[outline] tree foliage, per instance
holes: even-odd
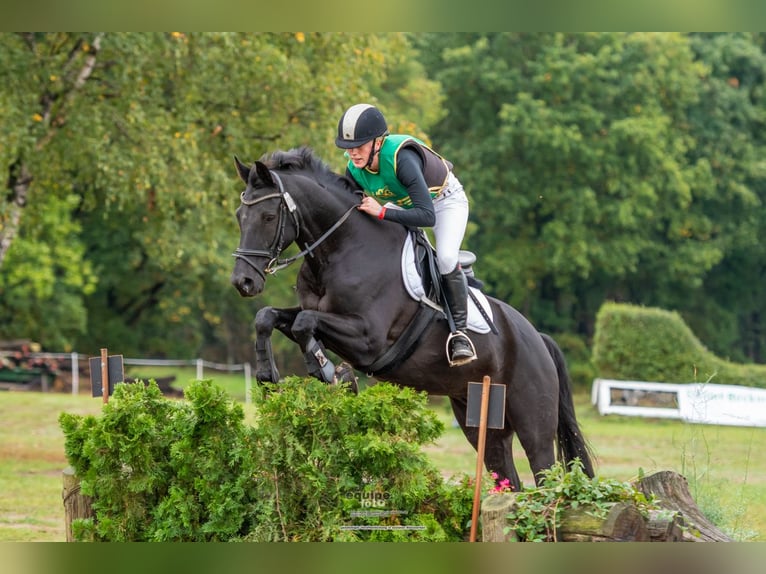
[[[249,322],[255,313],[253,302],[241,300],[227,282],[238,232],[233,218],[239,192],[232,162],[234,154],[249,162],[274,149],[309,144],[330,160],[342,161],[332,145],[335,123],[348,102],[392,95],[392,121],[397,118],[397,100],[411,106],[422,98],[423,122],[433,115],[427,104],[436,87],[418,74],[418,67],[407,57],[408,45],[400,35],[377,36],[312,33],[236,34],[232,33],[92,34],[0,34],[3,88],[0,97],[8,137],[0,144],[0,159],[10,183],[0,207],[0,239],[9,244],[0,282],[0,337],[29,336],[53,347],[94,348],[108,343],[126,353],[185,356],[200,352],[206,343],[221,357],[242,359],[250,354]],[[275,279],[262,303],[292,303],[290,284],[294,272]],[[16,180],[28,180],[21,202],[13,186]]]
[[[762,167],[761,139],[763,78],[763,53],[751,34],[690,35],[663,33],[526,34],[499,33],[417,36],[414,43],[424,52],[426,69],[444,86],[448,116],[431,131],[458,169],[472,199],[472,219],[482,232],[472,234],[468,243],[480,256],[476,268],[495,294],[523,309],[542,329],[592,336],[594,315],[604,300],[618,300],[672,307],[695,317],[713,346],[752,341],[754,313],[743,316],[735,297],[755,299],[762,249],[757,245]],[[717,318],[735,325],[727,338],[717,337]],[[737,317],[750,323],[750,333],[738,341]],[[736,282],[741,288],[726,295],[724,286]],[[739,283],[742,276],[750,276],[755,281]],[[713,312],[707,323],[701,311]]]
[[[269,278],[267,289],[256,301],[241,299],[228,283],[237,236],[233,215],[240,189],[231,163],[235,154],[247,163],[274,149],[310,145],[336,169],[343,170],[344,157],[332,144],[338,117],[349,104],[367,100],[383,107],[392,131],[417,134],[450,159],[467,190],[472,208],[465,246],[478,254],[476,269],[490,293],[518,307],[541,329],[590,341],[598,308],[608,299],[676,309],[712,350],[735,359],[763,361],[766,350],[766,310],[759,290],[764,268],[762,201],[764,192],[764,35],[748,33],[516,33],[354,34],[288,33],[0,33],[0,114],[4,127],[0,159],[6,185],[0,203],[0,337],[37,339],[50,349],[93,349],[107,345],[127,354],[211,357],[239,361],[252,357],[251,321],[259,305],[294,305],[295,267]],[[301,357],[283,337],[273,341],[283,372],[302,372]]]

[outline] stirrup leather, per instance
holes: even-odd
[[[464,365],[477,359],[476,349],[471,339],[466,334],[459,330],[457,330],[449,335],[446,341],[445,350],[450,367]],[[450,351],[450,344],[454,338],[462,338],[468,342],[472,352],[472,356],[458,359],[453,362]]]

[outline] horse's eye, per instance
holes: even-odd
[[[263,221],[266,223],[270,223],[276,219],[276,217],[274,214],[268,213],[263,215]]]

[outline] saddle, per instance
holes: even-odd
[[[402,263],[405,286],[412,297],[434,307],[441,311],[446,305],[442,283],[442,277],[438,269],[436,252],[424,231],[418,228],[408,228],[408,238],[405,244]],[[482,333],[491,331],[497,333],[491,317],[491,310],[485,296],[481,291],[484,285],[482,281],[476,278],[472,266],[476,261],[475,253],[462,249],[459,253],[459,263],[466,277],[468,285],[468,328],[473,331]],[[411,253],[407,252],[411,244]],[[413,269],[417,276],[413,276]]]
[[[442,292],[441,275],[438,270],[435,249],[422,229],[409,229],[414,251],[414,262],[416,270],[423,283],[423,287],[428,298],[440,304],[444,304]],[[476,261],[475,253],[465,250],[459,250],[459,263],[466,277],[469,286],[480,290],[484,286],[483,282],[476,278],[472,266]]]
[[[426,330],[437,318],[446,316],[443,308],[446,304],[434,247],[430,243],[424,231],[418,228],[408,228],[408,235],[402,255],[402,271],[405,287],[410,296],[421,303],[420,308],[397,341],[371,364],[360,368],[370,376],[381,376],[392,370],[408,358],[417,346],[418,342]],[[478,290],[483,284],[475,278],[471,266],[476,260],[475,254],[467,251],[461,251],[458,259],[469,282],[468,321],[467,329],[481,333],[498,332],[492,320],[492,313],[485,295]]]

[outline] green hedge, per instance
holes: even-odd
[[[600,378],[625,380],[683,383],[704,382],[766,388],[766,365],[736,364],[718,357],[706,348],[693,334],[678,313],[661,309],[610,302],[606,302],[597,313],[593,345],[593,363]]]
[[[164,398],[156,384],[119,384],[99,417],[61,413],[59,420],[65,436],[66,457],[81,481],[82,492],[93,498],[94,519],[77,519],[72,525],[78,540],[113,541],[463,541],[472,510],[473,486],[465,474],[447,483],[422,451],[422,445],[435,441],[445,428],[427,404],[426,394],[382,383],[354,395],[341,386],[330,386],[310,378],[287,377],[281,384],[255,389],[253,422],[246,422],[244,409],[211,381],[195,381],[185,389],[185,401]]]

